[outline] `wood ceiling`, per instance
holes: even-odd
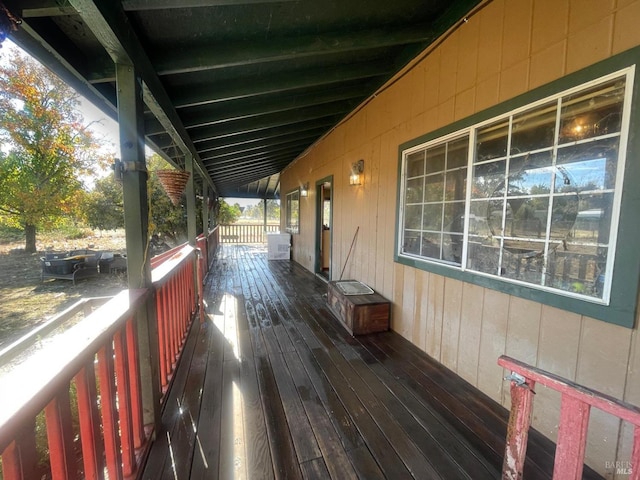
[[[184,166],[184,151],[193,153],[200,177],[222,197],[279,198],[279,173],[317,140],[322,137],[415,57],[478,4],[478,0],[69,0],[2,0],[12,13],[22,19],[22,23],[11,39],[53,70],[111,117],[116,118],[115,62],[135,64],[142,76],[144,91],[146,144],[177,166]]]

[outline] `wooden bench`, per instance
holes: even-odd
[[[329,281],[327,298],[329,306],[332,312],[346,329],[353,335],[361,335],[389,330],[390,314],[390,302],[386,299],[363,284],[354,280],[347,280],[343,281]],[[367,293],[358,294],[358,288]],[[348,289],[353,290],[351,294]]]

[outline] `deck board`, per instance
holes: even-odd
[[[173,384],[188,391],[170,394],[163,415],[163,431],[159,433],[141,477],[145,479],[303,479],[498,479],[505,421],[504,412],[493,412],[483,396],[465,406],[456,396],[474,394],[459,377],[448,378],[448,371],[393,332],[352,338],[330,312],[326,304],[326,285],[292,261],[267,261],[265,249],[253,246],[225,245],[219,251],[206,285],[206,322],[202,325],[194,324]],[[541,447],[540,463],[529,461],[542,479],[546,454]],[[484,432],[476,436],[474,428]]]

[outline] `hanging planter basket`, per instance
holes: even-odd
[[[163,188],[171,200],[174,206],[179,206],[181,198],[184,192],[190,173],[180,170],[157,170],[156,174]]]

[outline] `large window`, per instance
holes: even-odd
[[[609,302],[615,250],[628,124],[632,73],[630,69],[529,105],[426,143],[406,149],[402,154],[401,200],[398,256],[446,265],[452,268],[605,304]]]
[[[298,188],[286,195],[286,202],[285,206],[286,212],[286,231],[293,234],[299,234],[299,215],[300,211],[299,200],[300,197]]]

